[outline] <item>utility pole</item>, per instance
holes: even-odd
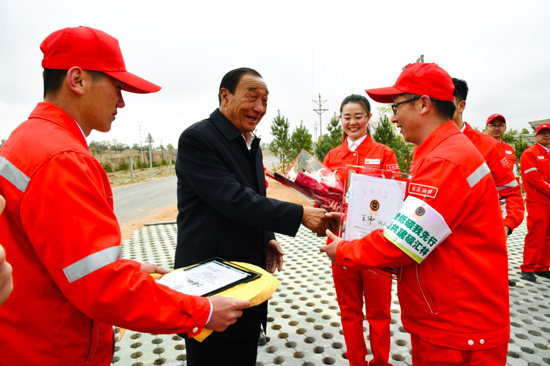
[[[141,160],[142,164],[144,160],[143,159],[143,149],[142,145],[141,132],[141,127],[139,124],[139,128],[140,142],[141,158]]]
[[[314,122],[313,130],[314,132],[314,141],[317,141],[317,122]]]
[[[318,113],[320,118],[319,127],[319,138],[321,138],[322,134],[322,120],[321,116],[323,112],[328,111],[328,109],[322,109],[322,105],[328,100],[321,101],[321,96],[319,92],[319,100],[318,102],[314,100],[312,101],[318,105],[318,109],[313,109],[314,111]]]
[[[152,157],[152,145],[150,144],[154,143],[154,141],[150,133],[149,133],[147,137],[145,142],[149,144],[149,152],[150,170],[151,178],[153,178],[153,174]]]
[[[424,62],[424,55],[420,55],[420,57],[414,62]],[[402,68],[403,69],[404,69],[409,65],[412,63],[409,63]]]

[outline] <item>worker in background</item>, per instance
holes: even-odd
[[[509,163],[509,167],[513,170],[513,173],[519,183],[519,174],[518,174],[516,158],[514,149],[502,139],[507,129],[506,121],[503,115],[499,114],[493,114],[487,119],[486,126],[486,133],[490,136],[494,137],[500,144],[504,152]]]
[[[523,263],[520,267],[522,278],[532,282],[536,281],[535,275],[550,279],[550,174],[550,124],[545,123],[538,126],[535,135],[536,143],[523,152],[520,163],[523,182],[526,193],[527,221],[528,232],[525,238],[523,258]]]
[[[457,78],[453,78],[456,110],[453,119],[460,130],[470,140],[483,156],[490,170],[498,192],[504,223],[504,229],[507,237],[511,234],[513,230],[519,226],[523,220],[524,214],[524,207],[523,198],[521,194],[521,188],[509,166],[516,164],[510,162],[502,147],[496,140],[487,135],[476,130],[463,120],[462,116],[466,106],[466,100],[469,89],[466,81]],[[509,279],[509,286],[516,286],[515,282]]]

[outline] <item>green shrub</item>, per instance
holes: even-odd
[[[142,161],[140,157],[137,157],[135,165],[136,168],[139,169],[147,168],[149,166],[147,162],[146,161]]]
[[[106,162],[101,164],[106,172],[109,173],[113,172],[113,168],[110,162]]]
[[[118,171],[124,171],[129,170],[129,163],[127,163],[123,158],[121,159],[120,159],[119,163],[115,170]]]

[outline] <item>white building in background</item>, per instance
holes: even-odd
[[[529,146],[533,145],[536,141],[534,132],[529,134],[523,134],[521,135],[522,141],[527,143]],[[550,119],[542,119],[544,120],[540,120],[528,122],[531,127],[535,130],[541,124],[545,123],[549,123],[550,125]],[[515,141],[519,140],[520,135],[516,135],[514,136],[513,136]]]

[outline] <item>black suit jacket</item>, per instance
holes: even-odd
[[[273,231],[292,236],[296,234],[301,223],[303,212],[302,206],[267,198],[266,193],[261,150],[259,146],[260,139],[254,138],[250,152],[240,132],[220,111],[216,110],[208,118],[189,127],[180,135],[176,168],[178,183],[178,235],[175,262],[175,269],[217,256],[227,260],[247,262],[265,268],[267,242],[274,238]],[[257,337],[261,321],[265,325],[267,303],[245,310],[242,318],[222,333],[213,333],[204,342],[216,342]]]

